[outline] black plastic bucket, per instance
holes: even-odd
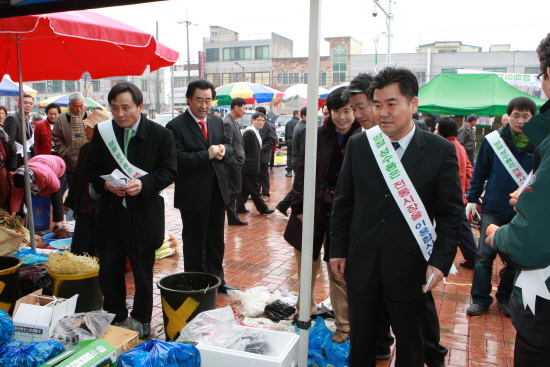
[[[207,273],[195,272],[184,272],[170,275],[158,280],[157,285],[161,292],[161,296],[166,340],[169,341],[178,337],[181,330],[185,325],[200,313],[204,311],[215,309],[218,289],[221,284],[221,280],[216,276]]]
[[[16,302],[19,297],[19,270],[22,265],[22,260],[16,257],[10,256],[0,256],[0,308],[11,315]]]
[[[54,273],[47,271],[51,278],[53,295],[60,298],[70,298],[76,294],[79,294],[76,306],[75,313],[87,312],[101,310],[103,306],[103,296],[99,284],[98,273],[99,271],[77,274],[70,274],[70,275]]]

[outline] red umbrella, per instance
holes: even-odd
[[[50,80],[79,80],[86,71],[95,79],[120,75],[141,75],[149,65],[151,72],[162,67],[173,65],[177,59],[179,53],[157,42],[152,35],[102,15],[89,11],[73,11],[49,14],[33,15],[0,19],[0,56],[0,75],[9,74],[14,81]],[[35,249],[34,229],[28,168],[27,145],[24,140],[23,149],[24,153],[26,200],[28,211],[28,224],[31,236],[31,247]],[[48,52],[46,56],[37,56],[37,50]],[[26,122],[22,119],[22,131],[26,131]],[[22,83],[20,83],[20,100],[23,95]],[[20,116],[24,116],[21,105]]]
[[[120,75],[142,75],[148,65],[151,71],[174,64],[179,53],[157,42],[152,35],[100,14],[89,11],[73,11],[57,13],[16,17],[4,19],[0,19],[0,56],[0,75],[9,74],[14,81],[19,81],[18,66],[20,61],[23,81],[56,79],[79,80],[84,72],[89,72],[94,79]],[[17,43],[20,43],[20,58],[17,52]],[[42,56],[38,56],[37,50],[42,50]]]

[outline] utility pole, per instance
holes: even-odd
[[[192,25],[196,25],[198,24],[194,24],[188,20],[184,20],[186,21],[178,21],[175,23],[181,24],[185,24],[186,28],[187,42],[187,70],[188,74],[187,85],[190,83],[190,79],[191,75],[190,70],[190,56],[189,37],[189,26]]]
[[[156,84],[155,88],[156,100],[155,112],[158,113],[156,114],[161,113],[160,108],[160,87],[159,74],[159,70],[158,70],[154,73],[156,73]],[[159,34],[158,21],[156,21],[156,37],[157,43],[159,40]]]

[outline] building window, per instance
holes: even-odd
[[[538,67],[525,67],[525,69],[524,73],[527,74],[539,74],[540,72],[540,68]]]
[[[426,72],[422,71],[423,72],[416,72],[416,76],[419,83],[425,83],[426,81]]]
[[[92,80],[92,88],[94,92],[96,92],[100,91],[100,80]]]
[[[278,84],[282,85],[291,84],[296,84],[300,83],[300,73],[279,73],[278,76]]]
[[[206,49],[205,60],[207,62],[212,62],[219,61],[219,49],[217,48],[208,48]]]
[[[206,79],[213,83],[215,85],[213,86],[218,86],[222,85],[220,75],[220,74],[215,73],[217,74],[206,74]]]
[[[223,73],[222,76],[222,85],[233,83],[237,82],[237,78],[240,77],[242,80],[242,73],[239,74],[235,73]]]
[[[458,69],[456,68],[442,68],[441,71],[442,74],[449,73],[454,74],[458,73]]]
[[[233,48],[223,48],[223,61],[242,60],[250,60],[251,58],[251,47],[235,47]]]
[[[495,68],[483,68],[483,71],[496,72],[502,73],[506,73],[507,72],[507,68],[505,67],[497,67]]]
[[[455,53],[458,51],[456,50],[438,50],[438,53]]]
[[[319,86],[327,86],[327,73],[325,72],[321,72],[319,75]],[[304,75],[303,79],[304,79],[303,83],[306,84],[308,83],[308,73],[304,73]]]
[[[337,84],[342,83],[346,80],[346,74],[347,68],[348,54],[347,49],[343,45],[339,45],[334,48],[332,52],[333,70],[333,84]]]
[[[60,93],[63,92],[63,84],[61,80],[53,80],[52,83],[52,92],[56,93]]]
[[[147,91],[148,89],[148,84],[147,80],[141,80],[141,90],[143,91]]]
[[[218,33],[217,31],[212,31],[211,34],[212,37],[217,37]]]
[[[270,73],[268,72],[257,72],[255,73],[254,74],[254,82],[258,84],[268,85],[272,84],[270,82]]]
[[[80,90],[80,82],[78,81],[65,81],[65,91],[68,92],[79,92]]]
[[[269,46],[265,45],[267,46],[256,46],[255,49],[255,59],[269,59]]]
[[[46,91],[46,83],[32,83],[32,88],[36,90],[39,93],[45,93]]]

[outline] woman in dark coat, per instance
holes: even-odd
[[[353,112],[347,100],[341,99],[346,87],[335,89],[328,97],[327,104],[329,114],[323,125],[318,128],[315,199],[312,280],[312,293],[310,311],[311,316],[316,314],[316,307],[313,296],[316,277],[320,266],[320,253],[324,243],[324,261],[329,261],[330,231],[330,216],[334,192],[344,157],[346,145],[350,137],[356,129],[360,128],[360,124],[355,120]],[[293,187],[295,195],[291,205],[292,212],[287,225],[284,236],[286,241],[294,247],[298,270],[300,272],[301,259],[302,222],[303,208],[304,174],[304,155],[302,154],[299,161]],[[349,323],[347,307],[347,299],[344,279],[330,272],[330,266],[326,266],[329,272],[331,302],[335,312],[337,330],[333,338],[334,342],[344,342],[349,336]]]

